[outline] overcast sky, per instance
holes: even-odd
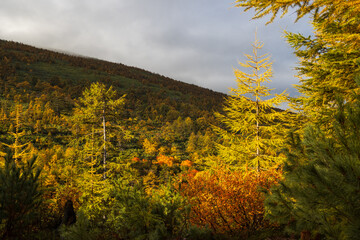
[[[232,0],[113,0],[0,0],[0,38],[24,43],[39,47],[64,51],[138,67],[185,82],[191,83],[225,93],[229,93],[229,87],[237,87],[232,68],[240,68],[238,61],[244,61],[243,53],[251,53],[251,44],[254,40],[257,27],[258,37],[265,45],[262,53],[269,53],[272,57],[274,75],[271,86],[275,88],[277,93],[286,89],[292,95],[296,95],[292,85],[298,83],[293,69],[296,65],[297,61],[291,49],[282,37],[284,30],[311,34],[312,28],[306,19],[294,24],[295,14],[290,14],[281,19],[277,19],[273,24],[265,26],[267,19],[251,20],[253,13],[245,13],[239,8],[232,8]]]

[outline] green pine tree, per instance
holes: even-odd
[[[328,239],[358,239],[360,235],[360,158],[360,102],[343,104],[344,101],[338,101],[338,109],[333,126],[325,132],[318,127],[312,126],[307,128],[303,139],[293,133],[291,140],[291,147],[288,152],[288,157],[284,169],[284,180],[278,185],[273,187],[265,202],[268,219],[286,226],[289,232],[311,231],[314,235],[318,233],[323,235]]]
[[[13,160],[15,159],[13,151],[7,154],[5,158],[5,166],[0,168],[0,236],[4,239],[21,239],[23,232],[33,219],[35,211],[42,201],[41,197],[42,191],[39,182],[40,169],[35,167],[35,157],[23,164],[19,165]],[[20,160],[20,158],[16,158],[16,160]]]

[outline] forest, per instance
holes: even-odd
[[[300,97],[290,97],[287,93],[273,94],[268,85],[273,75],[271,58],[262,49],[265,43],[257,39],[249,45],[249,51],[233,72],[238,86],[227,95],[175,80],[137,68],[95,59],[46,50],[11,41],[0,40],[0,239],[192,239],[196,240],[217,239],[315,240],[328,239],[359,239],[360,231],[360,2],[356,0],[347,1],[303,0],[272,1],[262,0],[236,0],[233,5],[241,11],[252,11],[255,18],[269,18],[269,25],[278,17],[295,12],[298,20],[308,16],[314,29],[313,36],[305,36],[300,33],[285,32],[285,38],[299,60],[297,69]],[[286,111],[278,107],[285,102],[290,106]]]

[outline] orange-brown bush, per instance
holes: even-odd
[[[187,197],[192,207],[190,217],[191,223],[200,226],[207,226],[212,229],[215,233],[231,235],[242,235],[246,237],[258,230],[262,230],[272,226],[271,224],[263,218],[264,214],[264,194],[259,189],[268,189],[280,179],[281,172],[273,170],[257,172],[230,171],[223,169],[219,169],[214,171],[199,172],[194,174],[189,174],[186,181],[184,181],[181,187],[183,196]]]

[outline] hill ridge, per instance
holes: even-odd
[[[212,93],[210,94],[218,95],[223,97],[227,95],[226,94],[219,92],[203,87],[196,85],[197,84],[188,83],[175,79],[165,76],[160,73],[153,72],[135,66],[131,66],[118,62],[114,62],[107,60],[68,52],[60,50],[37,47],[19,42],[0,39],[0,47],[5,45],[15,50],[24,50],[30,53],[34,53],[34,51],[39,51],[43,53],[54,54],[58,55],[58,58],[63,58],[74,59],[78,60],[85,59],[90,62],[94,65],[99,65],[98,67],[105,65],[109,65],[113,68],[109,69],[101,69],[113,74],[118,74],[119,68],[127,68],[133,71],[138,72],[135,76],[125,72],[121,73],[126,77],[133,79],[139,79],[135,77],[145,78],[150,83],[160,84],[164,84],[163,88],[164,87],[168,88],[172,90],[182,91],[184,93],[181,88],[172,86],[172,87],[167,84],[166,81],[180,85],[188,86],[197,90],[193,92],[199,94],[197,93],[204,91]],[[147,75],[154,75],[162,81],[156,81],[149,79]],[[90,68],[97,68],[94,66],[90,66]],[[85,67],[80,64],[79,67]]]

